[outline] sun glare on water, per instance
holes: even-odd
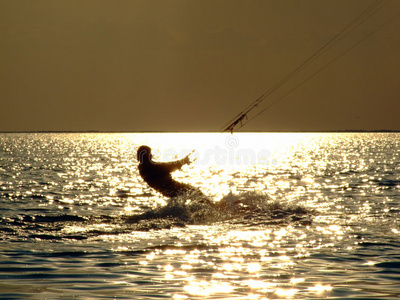
[[[3,295],[28,295],[21,287],[25,285],[34,292],[43,291],[42,298],[52,297],[57,289],[67,298],[120,297],[130,298],[163,297],[179,299],[260,299],[363,298],[367,295],[379,299],[396,298],[399,288],[397,266],[399,227],[399,134],[350,134],[233,133],[132,133],[110,134],[104,133],[58,134],[3,134],[2,178],[3,216],[1,224],[7,284],[3,284]],[[177,181],[191,184],[200,189],[215,205],[199,201],[195,196],[168,199],[147,185],[138,172],[137,149],[142,145],[151,146],[156,162],[169,162],[189,156],[193,162],[172,174]]]
[[[318,226],[316,232],[330,237],[328,244],[309,239],[307,233],[293,226],[275,227],[267,227],[262,230],[231,229],[205,225],[196,227],[190,227],[182,233],[178,230],[169,230],[168,234],[171,238],[176,235],[189,242],[200,236],[208,247],[217,247],[216,253],[209,253],[196,249],[173,249],[155,250],[138,263],[143,267],[149,266],[155,261],[167,258],[164,265],[158,265],[159,272],[163,274],[165,282],[179,282],[183,283],[182,292],[173,294],[174,299],[184,299],[230,295],[238,290],[245,291],[252,299],[275,298],[294,298],[303,288],[311,294],[318,295],[331,291],[332,287],[327,284],[305,282],[305,278],[290,272],[296,263],[296,258],[308,257],[310,248],[330,247],[332,241],[341,239],[345,229],[337,225]],[[299,167],[307,168],[307,159],[302,158],[297,161],[293,153],[299,147],[304,147],[302,141],[309,135],[289,134],[239,133],[232,134],[209,133],[128,134],[125,139],[132,141],[129,151],[136,152],[132,146],[148,145],[152,148],[154,161],[166,162],[180,159],[189,154],[193,163],[172,174],[176,180],[192,184],[217,201],[230,193],[237,194],[247,191],[256,191],[266,194],[276,194],[280,196],[279,191],[285,191],[282,197],[289,201],[299,199],[306,188],[316,184],[312,176],[297,177],[293,165],[294,161]],[[137,203],[141,199],[145,202],[158,202],[161,197],[151,191],[149,196],[130,198],[124,212],[130,214],[141,210]],[[119,235],[119,242],[141,240],[137,234]],[[144,184],[140,180],[131,187],[131,191],[140,194]],[[289,169],[293,177],[281,176],[276,170]],[[308,138],[307,148],[318,150],[318,145],[313,145]],[[263,279],[266,268],[275,275]],[[299,183],[299,189],[292,191],[293,181]],[[287,276],[287,282],[283,284],[277,278]],[[289,250],[286,249],[288,241],[294,241]],[[272,174],[276,179],[271,183],[268,174]],[[116,241],[116,239],[105,235],[104,239]],[[166,205],[160,202],[157,205]]]

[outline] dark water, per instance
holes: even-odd
[[[31,298],[35,299],[106,298],[129,299],[157,298],[192,299],[227,299],[324,298],[383,299],[400,298],[400,166],[399,159],[400,133],[327,134],[236,134],[232,135],[203,133],[177,134],[0,134],[0,298],[9,299]],[[224,197],[225,205],[219,209],[201,204],[193,198],[166,199],[147,187],[137,173],[136,148],[143,144],[151,145],[157,159],[166,161],[182,157],[195,148],[194,163],[175,174],[176,179],[198,186],[217,203]]]

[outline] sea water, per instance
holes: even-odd
[[[244,133],[139,133],[125,134],[79,133],[10,133],[0,135],[0,298],[9,299],[108,299],[149,299],[153,298],[192,299],[359,298],[400,298],[400,133]],[[184,157],[193,150],[190,156],[193,162],[174,173],[175,179],[198,187],[214,201],[219,209],[198,204],[196,199],[189,196],[169,200],[148,187],[138,174],[136,151],[141,144],[152,147],[155,161],[170,161]]]

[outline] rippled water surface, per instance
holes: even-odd
[[[100,298],[135,299],[158,298],[193,299],[358,298],[400,298],[400,133],[359,133],[293,134],[243,133],[230,135],[217,133],[107,134],[22,134],[0,134],[0,298],[15,299],[25,298],[40,299]],[[220,205],[218,210],[199,203],[193,198],[168,199],[156,193],[143,182],[137,171],[136,150],[142,144],[152,146],[156,160],[167,161],[183,157],[195,149],[191,156],[194,162],[174,174],[176,179],[197,186]]]

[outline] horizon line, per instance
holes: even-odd
[[[0,133],[226,133],[219,131],[173,131],[159,130],[161,131],[153,130],[132,131],[106,130],[105,131],[99,130],[30,130],[22,131],[16,130],[18,131],[0,131]],[[350,129],[348,130],[325,130],[295,131],[276,130],[268,131],[259,130],[247,131],[237,131],[233,133],[347,133],[381,133],[400,132],[400,130],[383,129],[371,130],[364,130],[360,129],[356,130]],[[229,132],[226,134],[230,134]]]

